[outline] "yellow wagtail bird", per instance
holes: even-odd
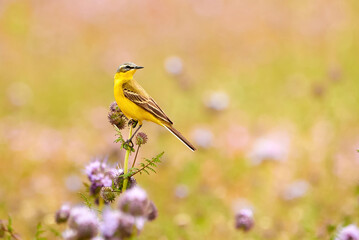
[[[189,148],[193,151],[197,150],[182,134],[173,127],[173,123],[167,116],[154,100],[139,84],[136,80],[133,79],[133,76],[138,69],[142,69],[143,67],[138,66],[133,63],[125,63],[120,65],[114,77],[114,93],[115,99],[119,107],[126,117],[132,121],[134,127],[139,124],[137,129],[127,142],[133,144],[131,140],[142,126],[142,121],[145,120],[153,122],[164,127],[174,135]]]

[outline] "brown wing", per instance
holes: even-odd
[[[134,103],[141,107],[152,114],[156,117],[165,122],[170,124],[174,124],[173,123],[162,110],[154,100],[154,99],[149,96],[144,96],[139,94],[139,93],[132,91],[124,86],[123,90],[125,97],[132,101]]]

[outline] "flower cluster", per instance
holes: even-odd
[[[352,224],[341,229],[337,235],[338,236],[334,239],[337,240],[359,240],[359,229],[356,225]]]
[[[96,212],[84,206],[71,207],[67,205],[62,206],[60,210],[56,213],[55,218],[58,223],[63,223],[67,222],[67,228],[63,233],[63,238],[66,240],[86,240],[103,239],[107,240],[118,239],[127,239],[139,234],[146,222],[154,220],[157,216],[157,209],[152,201],[149,200],[145,191],[137,186],[123,193],[118,202],[116,210],[107,206],[103,212],[102,221],[97,217]]]
[[[90,239],[96,237],[99,231],[99,220],[95,212],[88,208],[84,206],[78,206],[71,209],[69,217],[67,221],[68,223],[68,228],[64,231],[62,235],[65,240]]]
[[[118,204],[118,208],[114,210],[106,209],[103,216],[103,224],[101,228],[101,231],[105,239],[121,239],[133,236],[141,231],[146,221],[150,221],[154,220],[157,216],[157,209],[152,201],[149,200],[145,191],[137,186],[133,188],[126,191],[119,199]]]
[[[90,192],[93,196],[99,193],[101,189],[101,187],[111,187],[116,177],[122,173],[122,169],[117,169],[108,167],[106,163],[103,161],[99,161],[101,160],[97,159],[88,165],[87,165],[85,169],[87,176],[91,183],[90,188]]]

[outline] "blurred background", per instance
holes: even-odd
[[[359,42],[359,3],[354,0],[316,0],[312,1],[248,0],[146,1],[132,0],[54,1],[32,0],[26,1],[0,0],[0,219],[12,216],[15,229],[26,239],[33,238],[38,221],[49,227],[59,228],[54,224],[54,213],[64,201],[76,204],[82,202],[78,192],[84,191],[82,184],[86,179],[83,169],[94,157],[107,157],[113,166],[122,161],[124,155],[118,144],[114,144],[115,132],[107,119],[108,107],[113,101],[113,75],[121,63],[130,61],[145,67],[134,76],[170,117],[175,122],[175,126],[200,149],[193,154],[166,130],[152,123],[145,123],[143,130],[149,137],[149,142],[141,148],[140,158],[149,158],[164,150],[164,159],[156,175],[138,177],[137,181],[147,192],[158,208],[159,218],[147,225],[139,239],[327,239],[337,226],[359,222],[359,157],[356,149],[359,148],[359,69],[358,64]],[[234,213],[244,207],[254,210],[255,227],[247,234],[234,229]]]

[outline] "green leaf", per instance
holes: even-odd
[[[9,215],[8,220],[7,229],[9,233],[12,233],[13,232],[12,223],[12,219]]]
[[[37,226],[37,230],[35,235],[34,240],[46,240],[46,238],[45,238],[41,236],[41,235],[46,231],[42,229],[42,225],[40,221]]]
[[[84,194],[80,192],[78,193],[83,200],[84,200],[84,204],[88,207],[91,208],[92,206],[92,204],[88,197]]]

